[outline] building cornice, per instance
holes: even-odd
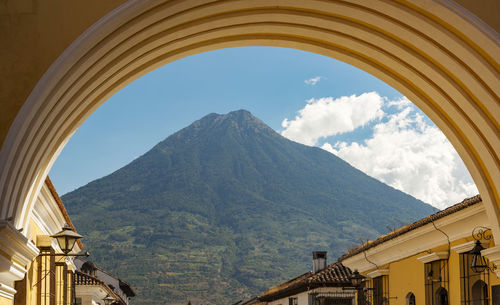
[[[429,263],[434,261],[448,259],[449,255],[449,253],[444,251],[440,252],[434,252],[424,256],[423,256],[416,258],[423,263]]]
[[[472,250],[476,242],[475,241],[472,241],[464,243],[451,247],[451,250],[455,251],[457,253],[464,253],[468,252]],[[483,248],[487,248],[489,244],[489,241],[481,241]]]
[[[389,273],[389,269],[377,269],[377,270],[370,272],[366,275],[367,277],[371,278],[375,278],[381,276],[390,274]]]
[[[20,232],[8,221],[0,221],[0,247],[1,251],[5,253],[20,264],[25,266],[29,265],[32,261],[39,253],[38,248]]]
[[[9,299],[13,299],[16,292],[16,290],[7,285],[0,283],[0,297],[3,297]]]
[[[39,251],[34,244],[30,241],[9,222],[4,220],[0,222],[0,295],[11,299],[15,293],[14,286],[14,282],[23,279],[32,261],[39,253]]]
[[[493,263],[496,268],[495,267],[493,271],[500,279],[500,245],[498,245],[481,251],[481,254],[488,259],[490,263]]]

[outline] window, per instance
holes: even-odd
[[[407,294],[406,299],[406,305],[415,305],[415,295],[411,292]]]
[[[389,293],[388,276],[384,275],[380,276],[374,278],[370,281],[367,282],[367,292],[366,299],[368,304],[379,305],[389,305]]]
[[[289,298],[289,305],[298,305],[298,298],[296,297],[292,297],[294,298]]]
[[[67,297],[68,289],[67,272],[68,272],[66,263],[58,262],[55,264],[56,288],[56,305],[68,305],[68,295]]]
[[[448,305],[448,292],[449,287],[448,276],[448,260],[437,260],[425,264],[425,287],[426,305]]]
[[[42,255],[44,256],[38,256],[37,265],[38,263],[38,276],[36,285],[37,293],[37,305],[55,305],[55,287],[55,256]],[[54,254],[54,250],[49,247],[41,247],[40,250],[40,254]]]
[[[472,287],[472,304],[475,305],[488,305],[488,285],[483,281],[478,279]]]
[[[485,305],[489,304],[489,288],[488,284],[489,280],[489,274],[487,270],[481,273],[476,273],[470,268],[472,261],[472,255],[467,253],[460,253],[460,266],[461,288],[461,305]]]
[[[435,294],[435,305],[448,305],[448,293],[446,289],[442,287],[439,287]]]

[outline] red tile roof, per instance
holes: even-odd
[[[276,286],[268,290],[257,298],[261,301],[270,301],[289,296],[311,289],[318,287],[352,287],[352,284],[350,280],[351,270],[340,263],[337,262],[328,266],[323,270],[318,272],[315,274],[310,271],[299,276],[291,280]]]
[[[475,196],[470,198],[465,199],[461,202],[454,205],[438,212],[421,219],[413,223],[400,228],[386,235],[380,237],[374,241],[370,241],[359,247],[348,252],[341,257],[338,261],[342,261],[348,258],[356,255],[376,246],[421,227],[444,217],[452,214],[479,203],[482,202],[480,195]]]
[[[65,220],[75,233],[77,231],[76,230],[58,194],[54,186],[49,177],[48,175],[45,182],[48,187],[48,188],[62,213]],[[82,240],[77,240],[78,246],[79,244],[80,249],[83,249],[83,245],[81,241]]]

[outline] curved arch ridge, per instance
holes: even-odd
[[[113,94],[137,78],[156,68],[189,55],[216,49],[243,46],[274,46],[301,49],[338,59],[362,69],[384,81],[408,97],[440,127],[461,156],[478,186],[490,218],[490,224],[496,237],[500,239],[499,213],[500,199],[500,39],[497,33],[450,0],[340,0],[324,1],[280,0],[230,1],[170,0],[137,1],[130,0],[101,19],[80,36],[53,64],[40,80],[12,124],[0,152],[0,219],[13,218],[17,228],[25,227],[34,200],[53,162],[70,137],[89,115]]]

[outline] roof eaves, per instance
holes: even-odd
[[[48,188],[56,202],[59,208],[62,213],[65,220],[74,232],[76,232],[76,230],[68,214],[66,209],[55,188],[52,182],[49,177],[50,176],[47,176],[45,182]],[[83,245],[80,239],[78,239],[77,242],[81,250],[82,248],[83,250]]]
[[[445,209],[423,218],[413,223],[400,228],[388,234],[384,235],[380,237],[374,241],[368,242],[361,246],[348,252],[338,259],[341,261],[356,255],[385,242],[393,239],[421,227],[433,222],[444,217],[460,211],[464,209],[479,203],[482,202],[480,195],[477,195],[472,197],[464,199],[463,201],[449,207]]]

